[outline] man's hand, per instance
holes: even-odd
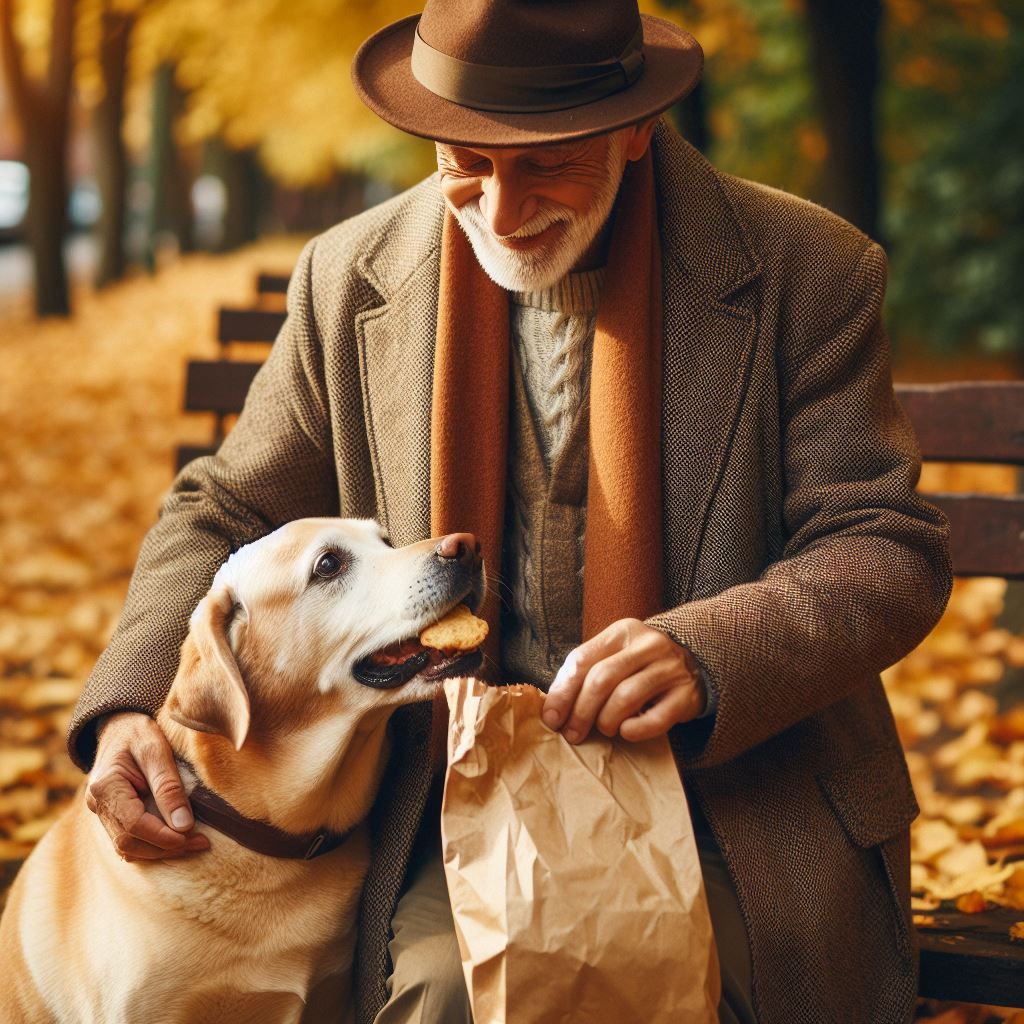
[[[609,737],[619,735],[627,741],[639,741],[665,734],[672,725],[698,717],[706,709],[707,695],[693,654],[666,634],[630,617],[614,623],[573,650],[557,673],[545,701],[541,720],[555,731],[563,727],[564,738],[576,744],[586,738],[595,722],[599,731]]]
[[[86,791],[86,805],[97,814],[122,858],[127,861],[169,859],[209,848],[209,840],[201,834],[189,834],[194,826],[194,820],[169,743],[156,722],[145,713],[123,712],[112,715],[101,724],[97,753]],[[142,798],[151,793],[164,820],[146,810]]]

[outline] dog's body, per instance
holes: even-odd
[[[212,848],[192,858],[124,864],[99,818],[85,807],[84,789],[36,848],[17,878],[0,926],[0,1018],[5,1024],[45,1022],[301,1022],[347,1020],[358,901],[370,858],[366,819],[389,755],[387,720],[398,705],[432,698],[442,678],[479,663],[468,657],[445,658],[409,640],[464,598],[475,605],[483,595],[480,559],[441,557],[436,540],[391,550],[372,520],[301,520],[242,550],[223,567],[195,614],[174,685],[157,719],[178,757],[187,792],[199,781],[248,818],[296,836],[324,829],[348,835],[338,847],[311,860],[283,859],[258,853],[203,825]],[[387,646],[394,656],[381,663],[367,657]]]
[[[211,850],[197,857],[144,864],[123,864],[101,824],[79,794],[71,811],[55,824],[24,869],[25,881],[17,884],[6,913],[13,927],[3,929],[4,993],[0,998],[2,1021],[187,1022],[346,1020],[344,1009],[349,1005],[348,974],[354,948],[356,906],[369,858],[366,834],[360,829],[341,848],[311,862],[273,859],[250,851],[211,831]]]

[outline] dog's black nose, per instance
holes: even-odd
[[[440,557],[455,559],[468,570],[475,570],[479,567],[481,560],[481,544],[472,533],[452,533],[442,538],[435,550]]]

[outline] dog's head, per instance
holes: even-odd
[[[296,520],[239,550],[218,570],[210,590],[194,612],[165,710],[170,719],[191,729],[224,736],[239,750],[251,731],[285,730],[314,720],[323,701],[356,720],[376,709],[427,700],[437,693],[444,677],[471,673],[482,661],[478,650],[450,658],[419,643],[418,634],[462,601],[475,611],[484,600],[484,568],[471,536],[442,548],[441,537],[393,549],[374,519],[325,519]]]

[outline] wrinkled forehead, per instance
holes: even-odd
[[[355,553],[381,547],[385,531],[375,520],[367,519],[312,518],[293,521],[233,553],[218,572],[214,582],[226,583],[239,593],[255,592],[267,587],[275,589],[291,584],[302,585],[309,575],[317,557],[326,551]]]

